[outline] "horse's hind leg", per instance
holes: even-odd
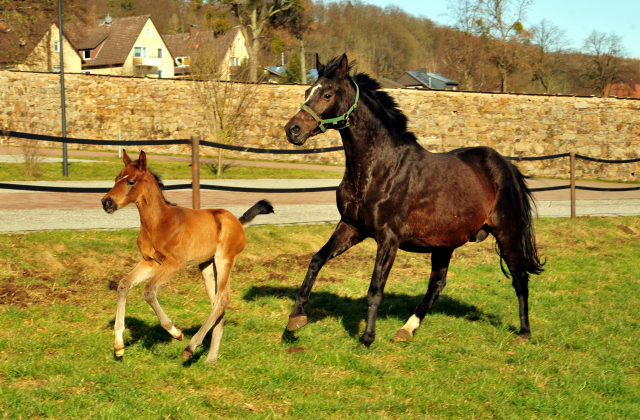
[[[124,346],[123,335],[125,327],[124,323],[126,302],[127,295],[129,290],[136,285],[152,277],[156,271],[160,266],[153,260],[149,261],[143,260],[124,278],[120,282],[117,289],[118,302],[117,300],[117,309],[114,328],[115,338],[114,345],[115,357],[121,357],[124,353]]]
[[[431,256],[432,268],[427,292],[413,314],[402,328],[398,330],[394,337],[394,341],[404,341],[412,339],[415,331],[417,330],[426,314],[430,309],[446,285],[446,275],[453,250],[446,249],[442,249],[433,252]]]
[[[343,221],[340,221],[328,242],[313,256],[308,268],[307,273],[299,291],[292,311],[289,316],[289,321],[287,327],[287,331],[293,331],[303,327],[307,322],[307,318],[304,309],[308,301],[311,290],[315,282],[318,273],[327,261],[341,254],[353,246],[363,241],[355,227]]]
[[[220,342],[222,337],[224,321],[224,313],[230,301],[230,273],[235,261],[235,257],[224,257],[217,254],[215,258],[215,263],[201,266],[202,273],[205,283],[205,288],[211,302],[211,312],[209,316],[198,331],[192,338],[189,344],[182,353],[182,358],[187,359],[191,358],[196,350],[202,343],[208,331],[213,327],[210,351],[205,363],[215,363],[217,359]]]
[[[174,275],[184,267],[178,263],[172,262],[165,260],[156,274],[145,286],[144,291],[144,299],[152,308],[156,314],[162,327],[169,332],[172,337],[178,340],[182,340],[184,338],[184,334],[179,329],[175,327],[173,323],[163,310],[160,305],[157,299],[157,292],[158,288],[169,280]]]

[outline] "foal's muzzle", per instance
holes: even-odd
[[[106,196],[100,201],[102,201],[102,205],[104,210],[109,214],[111,214],[115,212],[118,208],[117,204],[113,201],[111,197],[107,196]]]

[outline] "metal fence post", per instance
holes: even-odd
[[[191,136],[192,156],[192,197],[193,209],[200,209],[200,189],[199,166],[199,136]]]
[[[570,152],[570,197],[571,217],[572,221],[576,219],[576,207],[575,209],[576,201],[575,176],[575,152]]]

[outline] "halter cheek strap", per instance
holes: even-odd
[[[305,111],[311,115],[317,122],[320,129],[322,133],[326,132],[327,127],[324,126],[325,124],[332,125],[336,124],[342,121],[346,121],[344,125],[340,127],[328,127],[333,128],[340,130],[349,127],[349,123],[348,119],[351,113],[356,110],[359,99],[359,89],[358,84],[354,82],[356,89],[356,98],[354,103],[344,115],[337,117],[323,120],[309,107],[305,104],[300,105],[300,109]]]

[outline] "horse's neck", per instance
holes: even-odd
[[[397,146],[402,146],[382,123],[370,111],[364,104],[358,107],[358,116],[348,128],[340,131],[345,153],[347,171],[351,177],[358,178],[362,176],[366,177],[371,170],[379,170],[388,165],[393,164],[392,160],[400,157]]]
[[[149,183],[149,185],[145,192],[143,193],[136,199],[135,203],[139,211],[141,222],[142,225],[149,230],[160,225],[162,222],[167,205],[163,195],[159,187],[154,179],[149,178],[150,174],[145,181]]]

